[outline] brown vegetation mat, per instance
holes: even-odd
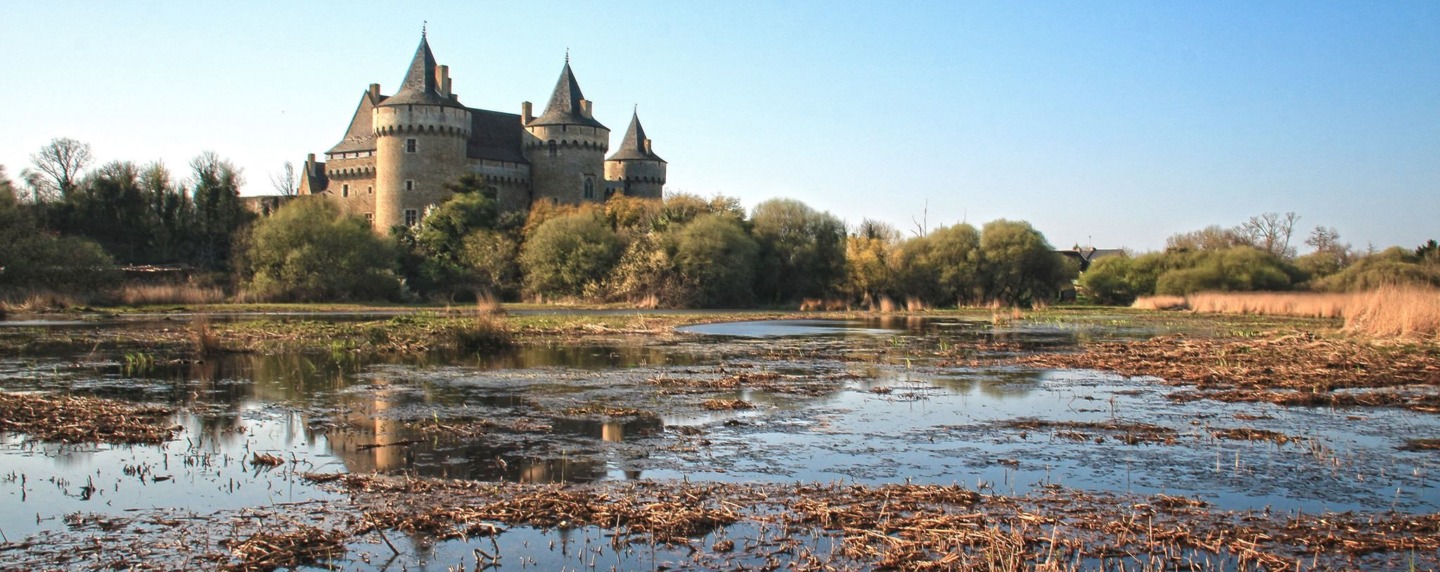
[[[180,428],[170,421],[174,410],[165,406],[137,404],[107,399],[90,397],[57,396],[34,393],[0,393],[0,431],[26,434],[35,440],[67,443],[158,444],[170,440]]]
[[[1271,334],[1260,338],[1216,339],[1171,335],[1138,342],[1109,342],[1088,344],[1080,353],[1047,353],[1015,357],[1012,361],[1031,366],[1051,368],[1078,368],[1112,371],[1129,376],[1153,376],[1173,385],[1191,385],[1195,388],[1176,392],[1169,396],[1177,400],[1212,399],[1224,401],[1269,402],[1284,405],[1345,406],[1401,406],[1424,412],[1440,413],[1440,345],[1392,345],[1346,338],[1323,339],[1307,334]]]
[[[1201,500],[1163,495],[1140,497],[1088,493],[1056,487],[1024,497],[986,496],[958,486],[898,484],[878,486],[827,484],[762,485],[717,483],[642,483],[575,486],[502,484],[364,475],[312,475],[314,480],[331,482],[349,492],[368,513],[356,535],[382,529],[411,531],[443,538],[485,537],[499,532],[497,525],[550,527],[597,527],[613,533],[612,541],[620,546],[639,540],[692,546],[697,563],[727,567],[781,555],[797,569],[889,568],[907,570],[1021,569],[1039,565],[1059,570],[1093,566],[1094,560],[1209,563],[1224,569],[1348,568],[1379,562],[1395,563],[1418,557],[1422,567],[1434,566],[1440,544],[1440,515],[1360,514],[1291,515],[1214,510]],[[737,524],[753,528],[762,540],[715,540],[706,555],[701,535]],[[840,542],[822,554],[812,539],[827,536]]]
[[[658,386],[660,395],[688,395],[747,389],[776,393],[799,395],[823,395],[831,393],[843,386],[844,380],[853,376],[848,374],[816,375],[785,375],[772,372],[743,372],[735,374],[723,375],[717,378],[696,377],[692,376],[676,377],[665,376],[649,379],[647,383]]]
[[[338,560],[353,543],[386,543],[399,531],[413,539],[488,539],[476,553],[495,563],[542,548],[505,543],[506,526],[530,526],[545,529],[579,529],[588,540],[595,531],[618,550],[657,544],[679,548],[666,553],[693,560],[674,565],[701,569],[896,570],[1146,569],[1271,570],[1435,569],[1440,563],[1440,514],[1360,513],[1293,514],[1222,511],[1192,497],[1091,494],[1054,486],[1026,496],[983,495],[963,487],[936,485],[752,484],[669,482],[605,483],[590,485],[533,485],[349,474],[311,474],[307,479],[349,494],[351,502],[307,501],[205,516],[143,513],[117,518],[77,518],[68,531],[39,540],[0,544],[0,568],[212,569],[263,570],[309,566],[359,567],[361,563]]]

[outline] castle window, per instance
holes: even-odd
[[[584,183],[584,198],[589,199],[594,199],[594,180],[593,176],[586,176]]]
[[[415,226],[418,222],[418,211],[415,209],[405,209],[404,214],[404,224],[408,227]]]
[[[367,194],[373,194],[373,186],[367,186]]]
[[[374,214],[368,212],[363,214],[366,222],[369,226],[373,227],[374,223]]]
[[[342,197],[348,197],[349,195],[349,188],[348,184],[342,184]]]
[[[412,179],[406,179],[405,182],[405,191],[413,191],[415,188],[415,181]]]
[[[415,153],[417,150],[417,139],[413,138],[406,139],[405,148],[405,153]]]
[[[557,156],[557,144],[555,140],[550,140],[548,144],[548,154],[551,158]]]

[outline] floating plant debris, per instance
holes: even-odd
[[[0,392],[0,431],[24,434],[35,440],[69,443],[130,444],[158,444],[173,438],[179,428],[170,421],[175,409],[162,406],[130,403],[122,401],[91,397],[59,396],[36,393],[16,393]]]

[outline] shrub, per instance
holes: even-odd
[[[527,293],[540,296],[582,296],[589,287],[593,291],[606,276],[617,261],[623,245],[600,211],[590,209],[550,218],[536,227],[522,248],[520,257]]]
[[[323,200],[296,200],[286,204],[269,217],[257,223],[251,231],[242,271],[249,294],[257,299],[281,301],[382,300],[397,298],[400,289],[394,269],[395,254],[392,245],[373,234],[369,226],[362,218],[341,215],[335,206]]]
[[[753,300],[754,271],[758,254],[758,247],[733,218],[716,214],[703,214],[678,232],[674,262],[686,291],[689,304],[704,307],[737,307],[750,304]]]

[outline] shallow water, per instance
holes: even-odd
[[[1178,403],[1165,399],[1168,387],[1100,372],[945,366],[924,348],[983,341],[976,351],[993,353],[1073,347],[1079,340],[1145,335],[1138,331],[995,326],[986,322],[899,320],[737,322],[683,328],[687,335],[663,340],[527,347],[490,356],[435,355],[384,361],[351,355],[237,355],[201,363],[130,368],[123,357],[90,354],[0,360],[0,388],[108,396],[178,405],[182,434],[162,446],[65,446],[31,443],[19,435],[5,435],[0,447],[0,532],[9,540],[65,529],[66,514],[123,515],[146,509],[205,515],[220,510],[337,498],[297,477],[300,472],[386,472],[493,481],[546,482],[659,479],[759,482],[956,483],[993,492],[1023,494],[1052,483],[1084,490],[1193,496],[1225,509],[1434,512],[1440,509],[1434,455],[1396,450],[1407,438],[1440,436],[1438,417],[1393,409],[1284,408],[1268,404]],[[659,380],[711,380],[737,372],[789,375],[778,388],[717,390],[694,395],[668,395]],[[476,543],[430,543],[406,538],[403,560],[454,563]],[[1228,428],[1268,429],[1297,439],[1284,444],[1220,439],[1214,433]],[[661,548],[601,555],[627,566],[679,557]],[[507,547],[549,544],[558,534],[517,528],[503,535]],[[1168,429],[1169,441],[1126,444],[1129,428],[1137,423]],[[388,560],[390,549],[370,543],[352,544],[349,559]],[[753,409],[709,411],[697,404],[709,398],[746,400]],[[1116,430],[1059,426],[1019,428],[1026,420],[1112,424]],[[491,422],[482,433],[461,435],[433,429],[475,420]],[[259,469],[246,462],[256,452],[280,455],[287,464]],[[564,544],[536,562],[575,564]]]

